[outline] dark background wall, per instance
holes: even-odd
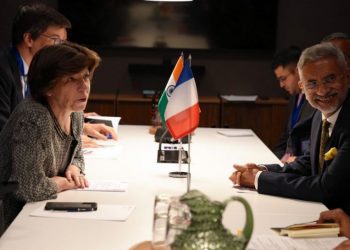
[[[198,89],[200,95],[215,95],[219,93],[228,94],[257,94],[261,96],[284,96],[285,94],[278,86],[271,71],[270,64],[273,52],[244,52],[240,51],[230,52],[195,51],[184,51],[192,54],[193,65],[205,69],[204,73],[194,71]],[[93,93],[140,93],[145,89],[161,90],[165,85],[171,72],[171,67],[167,66],[162,67],[164,61],[173,65],[181,51],[113,49],[103,50],[96,48],[102,57],[103,61],[96,73],[92,89]],[[346,0],[279,0],[277,22],[276,45],[277,49],[292,45],[296,45],[303,48],[316,43],[327,34],[338,31],[350,34],[350,1]],[[0,47],[6,47],[10,42],[10,32],[11,22],[18,5],[29,1],[13,0],[2,0],[0,11]],[[54,7],[58,6],[56,0],[41,1]],[[130,65],[134,66],[145,65],[141,71],[130,69]],[[155,65],[153,68],[148,65]]]

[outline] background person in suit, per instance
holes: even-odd
[[[28,96],[29,90],[27,84],[27,75],[28,69],[33,57],[42,47],[50,45],[58,44],[67,39],[67,33],[66,29],[71,27],[69,20],[53,9],[42,5],[20,6],[13,21],[12,30],[12,47],[4,50],[0,57],[0,131],[15,108],[24,98]]]
[[[279,83],[281,88],[285,89],[290,95],[288,107],[289,115],[288,122],[282,134],[279,142],[273,150],[275,154],[283,163],[292,162],[296,156],[299,156],[303,154],[309,146],[309,140],[310,130],[305,131],[299,128],[298,132],[294,132],[294,137],[292,141],[290,136],[293,129],[295,127],[305,119],[311,115],[314,110],[305,99],[305,97],[298,85],[299,77],[296,67],[298,61],[301,53],[301,50],[297,47],[291,46],[291,47],[278,51],[273,58],[272,66],[275,75]]]
[[[303,89],[309,104],[318,110],[313,117],[310,141],[310,150],[290,164],[286,164],[282,169],[279,165],[260,166],[255,164],[233,165],[237,171],[232,174],[230,178],[234,183],[242,186],[255,187],[259,193],[313,201],[323,202],[329,209],[342,208],[345,212],[350,213],[350,200],[347,195],[350,188],[350,113],[349,77],[347,66],[343,53],[330,43],[322,43],[304,50],[298,63],[298,69],[300,76],[300,85]]]
[[[4,50],[0,55],[0,132],[14,109],[24,98],[28,97],[29,90],[26,82],[28,69],[33,57],[39,50],[45,46],[53,45],[61,43],[67,39],[67,29],[71,27],[70,21],[65,17],[54,9],[42,4],[33,4],[20,6],[13,21],[12,30],[12,47]],[[103,124],[84,124],[84,133],[95,138],[105,140],[107,139],[106,135],[109,134],[116,140],[116,133],[113,129]],[[91,143],[90,138],[84,137],[85,141]]]
[[[350,36],[344,33],[338,32],[330,34],[329,35],[323,38],[321,42],[330,42],[335,46],[339,48],[343,53],[347,62],[349,70],[350,68]]]

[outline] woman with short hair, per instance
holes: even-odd
[[[56,194],[64,190],[87,187],[88,183],[84,175],[84,161],[81,149],[81,137],[83,126],[83,110],[85,109],[90,91],[90,84],[94,71],[100,62],[99,55],[85,47],[73,43],[65,42],[64,43],[43,48],[35,55],[29,69],[28,76],[28,82],[31,98],[20,103],[10,117],[0,134],[0,181],[18,181],[18,190],[4,199],[5,225],[9,225],[27,201],[30,202],[56,198]]]

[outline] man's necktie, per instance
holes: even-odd
[[[326,120],[328,119],[324,119],[322,122],[322,130],[320,140],[319,160],[319,173],[322,173],[324,165],[324,153],[327,142],[329,138],[329,129],[330,123]]]

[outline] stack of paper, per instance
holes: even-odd
[[[336,237],[339,235],[340,231],[339,224],[335,223],[319,223],[311,222],[313,223],[308,223],[296,224],[282,228],[273,228],[271,229],[277,232],[281,235],[290,237],[295,238],[316,237]]]
[[[280,249],[287,250],[326,250],[333,249],[343,241],[346,240],[346,237],[318,238],[300,238],[296,239],[287,237],[283,237],[276,235],[253,235],[246,249],[249,250],[282,250]]]
[[[87,148],[83,149],[83,153],[85,158],[90,158],[95,159],[99,158],[104,159],[118,159],[119,155],[121,154],[122,148],[118,143],[117,141],[111,140],[106,141],[96,140],[96,143],[100,146],[97,148]]]
[[[82,189],[76,189],[79,191],[94,191],[113,192],[124,192],[126,191],[128,186],[128,182],[124,181],[108,180],[89,180],[89,187]]]

